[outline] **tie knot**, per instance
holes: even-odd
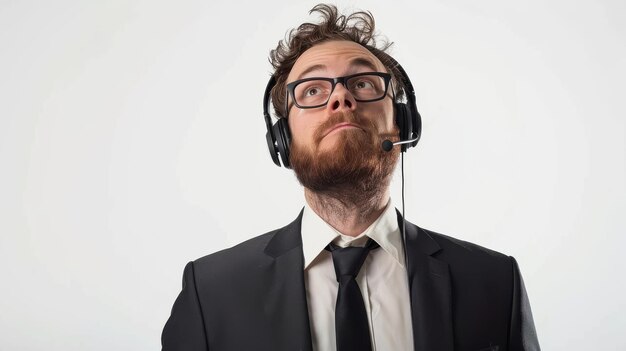
[[[356,277],[370,250],[380,247],[375,241],[370,238],[364,247],[348,247],[342,248],[330,243],[326,248],[332,255],[338,283],[339,282],[346,278],[356,278]]]

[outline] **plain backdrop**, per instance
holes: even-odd
[[[271,70],[267,56],[288,29],[316,18],[307,15],[316,1],[20,1],[0,0],[0,350],[159,350],[160,334],[181,287],[182,269],[187,262],[282,226],[294,219],[303,205],[302,190],[291,171],[274,166],[268,154],[261,111],[263,91]],[[514,256],[519,262],[531,302],[540,341],[545,350],[624,350],[626,325],[624,255],[626,222],[625,159],[626,3],[620,0],[504,1],[339,1],[340,10],[368,9],[374,14],[379,31],[395,43],[390,53],[403,64],[415,86],[424,127],[421,143],[405,155],[407,219],[421,226]],[[392,186],[393,201],[400,207],[400,176],[396,173]]]

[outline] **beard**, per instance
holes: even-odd
[[[383,140],[388,139],[392,141],[399,141],[398,130],[396,125],[390,133],[380,134],[372,121],[357,118],[352,112],[340,112],[332,115],[318,127],[313,136],[313,146],[302,146],[294,140],[291,145],[290,163],[301,185],[315,193],[332,197],[343,203],[357,205],[369,202],[383,196],[389,184],[401,149],[395,147],[389,152],[384,151],[381,146]],[[344,122],[349,122],[361,128],[347,128],[334,133],[342,133],[331,147],[324,150],[320,149],[320,143],[324,137],[323,133],[337,124]]]

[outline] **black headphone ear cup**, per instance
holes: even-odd
[[[279,118],[277,122],[273,126],[273,131],[276,138],[276,142],[278,150],[283,166],[287,168],[291,168],[289,160],[290,147],[291,137],[288,122],[286,118]]]
[[[412,118],[410,118],[411,114],[409,106],[405,103],[399,103],[395,102],[396,117],[396,123],[399,129],[399,136],[401,140],[407,140],[411,138],[412,130]],[[406,151],[408,147],[408,144],[402,144],[401,147],[401,151]]]
[[[413,120],[412,124],[414,133],[415,133],[415,137],[419,139],[409,145],[413,146],[414,148],[416,146],[421,136],[421,132],[422,126],[421,116],[417,110],[416,107],[414,113],[412,113]]]
[[[278,154],[279,154],[276,146],[272,137],[272,133],[268,130],[266,133],[266,139],[268,147],[272,160],[276,165],[280,167],[280,163]]]

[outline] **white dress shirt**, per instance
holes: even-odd
[[[341,247],[356,246],[364,246],[369,236],[379,244],[380,248],[370,251],[356,279],[364,299],[373,349],[381,351],[398,350],[413,350],[413,337],[408,279],[406,271],[402,237],[399,228],[395,209],[390,200],[382,215],[362,233],[356,237],[345,236],[337,231],[316,214],[309,206],[305,205],[301,228],[305,266],[304,273],[313,348],[321,351],[336,350],[335,321],[335,309],[338,286],[331,253],[324,249],[331,242]]]

